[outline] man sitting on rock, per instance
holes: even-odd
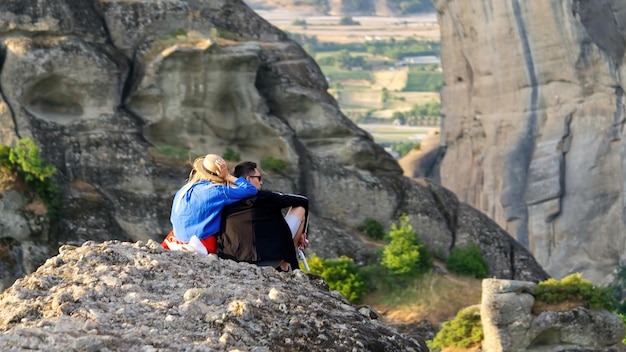
[[[261,190],[263,183],[261,174],[256,163],[248,161],[237,165],[233,173],[234,177],[243,177],[259,190],[257,195],[237,202],[223,208],[221,233],[217,240],[218,256],[223,258],[252,263],[262,266],[273,266],[278,270],[285,271],[299,267],[295,247],[303,249],[306,244],[305,224],[308,218],[308,199],[302,195],[288,194],[277,192]],[[290,207],[285,217],[281,210]]]

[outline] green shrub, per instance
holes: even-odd
[[[403,214],[400,218],[399,227],[395,222],[386,237],[389,243],[382,251],[380,264],[384,267],[389,270],[391,274],[398,275],[416,276],[425,272],[432,267],[432,255],[424,245],[419,242],[416,234],[409,223],[409,217]]]
[[[360,303],[366,292],[367,285],[357,266],[351,258],[344,256],[334,259],[323,259],[313,255],[308,261],[310,267],[310,271],[321,276],[329,286],[330,290],[335,290],[339,292],[352,303]]]
[[[167,158],[181,161],[185,161],[192,160],[200,155],[192,154],[190,150],[184,148],[168,145],[160,145],[151,149],[160,155]]]
[[[353,26],[360,25],[360,22],[356,21],[350,16],[344,16],[346,17],[342,17],[339,21],[339,25],[344,25]]]
[[[11,148],[7,146],[1,145],[0,146],[0,167],[5,168],[11,168],[11,163],[9,159],[10,151],[11,153]]]
[[[59,218],[61,205],[59,187],[52,181],[52,177],[57,171],[56,167],[42,158],[35,143],[29,139],[20,139],[14,148],[3,146],[0,149],[0,167],[4,167],[16,172],[23,178],[27,185],[39,195],[48,209],[48,214],[50,218],[55,219]]]
[[[235,152],[232,148],[228,147],[227,147],[223,155],[223,158],[224,160],[236,162],[241,160],[240,155],[239,153]]]
[[[609,287],[594,286],[591,282],[583,279],[581,273],[575,273],[565,277],[559,281],[553,278],[544,281],[539,283],[536,288],[534,294],[536,301],[544,302],[550,304],[557,304],[568,300],[581,301],[587,309],[606,309],[612,312],[618,305],[617,301],[614,296],[614,291]]]
[[[449,271],[456,274],[466,276],[472,276],[476,278],[485,278],[489,272],[489,268],[483,257],[482,253],[476,244],[472,243],[466,248],[459,248],[457,247],[453,249],[450,255],[446,260],[445,263]]]
[[[307,26],[306,20],[295,18],[291,23],[291,25],[296,26],[302,26],[304,28],[308,27]]]
[[[278,159],[271,156],[268,157],[261,160],[261,168],[267,171],[275,172],[279,173],[285,170],[287,166],[287,162],[281,159]]]
[[[471,347],[481,342],[484,338],[481,320],[481,317],[477,308],[473,307],[469,307],[458,312],[456,316],[453,320],[443,323],[441,329],[432,341],[429,341],[428,346],[432,350],[448,347],[466,348]]]
[[[371,238],[376,239],[383,239],[385,233],[383,227],[379,222],[372,218],[366,218],[362,224],[356,229],[363,232]]]

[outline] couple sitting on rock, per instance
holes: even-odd
[[[188,181],[176,194],[172,205],[171,218],[173,229],[162,242],[162,246],[167,249],[193,250],[202,254],[214,253],[223,258],[252,263],[264,266],[273,266],[280,270],[299,267],[295,250],[296,246],[303,250],[306,243],[305,225],[308,218],[308,200],[305,196],[261,190],[263,183],[261,174],[255,162],[242,162],[236,166],[232,176],[229,172],[226,163],[220,156],[209,154],[195,160]],[[284,218],[281,210],[286,208],[290,208]]]

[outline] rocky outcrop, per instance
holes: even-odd
[[[59,169],[56,179],[63,193],[61,218],[50,225],[45,242],[51,246],[50,256],[63,243],[80,244],[88,240],[160,241],[170,229],[169,216],[172,197],[188,175],[190,159],[209,152],[221,154],[230,147],[245,160],[259,161],[270,156],[286,161],[287,167],[283,172],[264,172],[264,187],[308,196],[313,207],[309,235],[311,251],[328,258],[344,254],[364,263],[375,253],[356,236],[354,229],[369,217],[387,226],[404,213],[410,217],[412,226],[432,250],[445,257],[454,246],[474,241],[488,254],[492,275],[502,278],[538,281],[548,276],[529,253],[489,219],[457,200],[454,194],[428,181],[417,183],[403,176],[399,164],[366,134],[342,114],[335,100],[327,92],[327,82],[314,61],[294,42],[239,1],[118,0],[26,1],[0,3],[0,36],[4,57],[1,73],[0,143],[10,145],[20,138],[32,138],[39,147],[42,155]]]
[[[547,310],[533,314],[534,299],[533,294],[536,284],[530,282],[484,279],[482,286],[482,296],[480,312],[484,334],[482,349],[489,352],[555,351],[623,351],[624,326],[619,316],[605,310],[591,310],[579,307],[562,311]]]
[[[427,352],[423,340],[402,335],[375,317],[371,308],[352,306],[336,291],[329,291],[323,280],[309,276],[300,271],[280,273],[269,267],[264,268],[220,259],[213,255],[204,257],[188,252],[163,250],[153,240],[146,243],[126,243],[114,241],[105,243],[88,242],[80,247],[62,246],[59,255],[51,258],[34,273],[18,281],[0,296],[0,345],[5,350],[27,350],[65,351],[72,350],[107,351],[145,351],[150,350],[193,351],[404,351]]]
[[[626,257],[626,236],[624,185],[624,92],[623,88],[626,6],[622,1],[605,0],[599,1],[462,1],[434,0],[442,33],[442,60],[445,84],[441,94],[445,122],[442,137],[447,150],[441,166],[441,182],[464,201],[487,214],[529,249],[552,276],[563,277],[573,272],[582,272],[585,277],[597,283],[610,282],[612,272]]]

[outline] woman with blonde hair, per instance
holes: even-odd
[[[167,249],[176,249],[193,250],[202,254],[216,253],[216,235],[220,229],[221,213],[224,206],[255,195],[257,191],[256,187],[242,177],[237,178],[230,174],[225,161],[217,155],[209,154],[195,160],[187,183],[176,193],[173,202],[170,220],[172,224],[173,230],[163,241],[162,246]]]

